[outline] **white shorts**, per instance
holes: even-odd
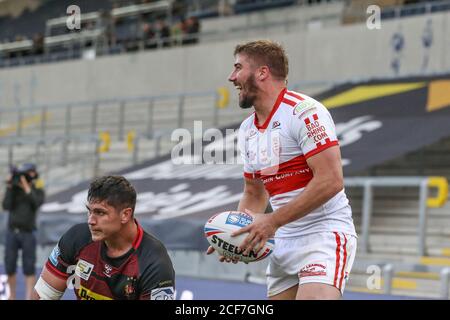
[[[280,293],[296,285],[301,285],[307,283],[322,283],[331,285],[337,288],[343,294],[345,285],[354,261],[357,245],[357,240],[355,236],[345,234],[336,232],[321,232],[293,238],[275,238],[275,251],[271,254],[269,264],[266,271],[267,279],[267,296],[270,297]]]

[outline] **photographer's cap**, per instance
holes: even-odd
[[[32,163],[26,163],[24,164],[19,167],[19,171],[23,172],[32,171],[36,171],[34,172],[38,171],[36,169],[36,165]]]

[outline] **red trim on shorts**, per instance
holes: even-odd
[[[70,275],[59,270],[55,267],[48,261],[47,261],[45,265],[45,266],[50,273],[58,277],[59,278],[63,278],[61,279],[66,280],[69,276]]]
[[[339,290],[341,290],[343,281],[345,275],[344,274],[345,269],[347,260],[347,252],[346,247],[347,243],[347,239],[344,233],[344,239],[345,239],[343,247],[344,251],[343,264],[341,274],[341,278],[339,284]]]
[[[336,239],[337,246],[336,247],[336,258],[335,275],[333,285],[333,286],[337,287],[337,279],[339,274],[340,258],[340,247],[341,245],[340,238],[337,232],[334,232]]]

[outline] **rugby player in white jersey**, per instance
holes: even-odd
[[[282,46],[272,41],[258,40],[236,46],[234,69],[229,78],[239,91],[239,104],[241,108],[254,108],[254,113],[242,122],[239,131],[239,146],[244,162],[244,191],[237,210],[246,212],[254,216],[254,222],[233,235],[250,232],[240,246],[246,255],[250,250],[259,251],[268,238],[275,237],[275,249],[271,255],[267,271],[267,294],[270,299],[341,299],[355,256],[357,239],[350,206],[344,190],[340,150],[334,124],[329,112],[321,103],[304,94],[287,90],[288,59]],[[269,200],[274,212],[264,215]],[[214,250],[211,246],[206,253],[211,254]],[[220,256],[221,261],[231,261]]]

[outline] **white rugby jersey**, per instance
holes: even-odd
[[[332,146],[338,145],[334,123],[329,112],[321,103],[306,95],[290,91],[285,88],[280,94],[269,116],[264,124],[258,125],[256,113],[244,120],[240,126],[238,143],[244,164],[244,176],[248,178],[261,179],[270,197],[271,207],[275,210],[286,204],[302,192],[313,176],[312,171],[307,164],[306,159]],[[277,229],[276,237],[290,237],[325,231],[340,232],[356,236],[351,209],[344,190],[342,190],[323,205],[301,218]]]

